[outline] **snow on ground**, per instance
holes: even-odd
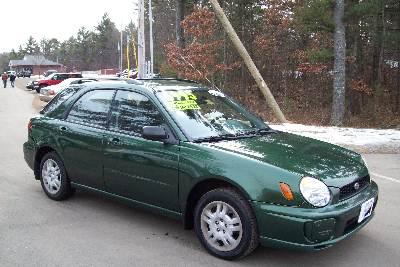
[[[400,153],[400,130],[392,129],[366,129],[352,128],[332,127],[328,127],[307,125],[287,123],[282,124],[275,124],[270,126],[274,129],[292,133],[324,141],[335,144],[352,149],[362,153]]]

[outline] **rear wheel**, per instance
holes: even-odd
[[[195,209],[195,231],[200,241],[207,251],[213,255],[228,260],[232,260],[244,257],[253,251],[258,245],[258,234],[255,216],[247,200],[242,197],[237,191],[231,188],[220,188],[208,192],[201,197]]]
[[[41,161],[40,168],[40,178],[42,187],[44,191],[49,198],[57,201],[67,199],[71,195],[73,191],[70,185],[63,163],[59,157],[55,152],[51,152],[46,154]]]

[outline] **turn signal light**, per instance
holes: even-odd
[[[283,182],[279,183],[281,192],[285,199],[289,200],[287,201],[292,201],[294,198],[293,194],[289,185],[285,183],[281,183]]]
[[[49,93],[49,95],[55,95],[55,91],[54,90],[50,90]]]
[[[29,121],[28,126],[28,130],[29,132],[32,128],[32,121]]]

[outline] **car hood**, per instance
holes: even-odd
[[[301,176],[309,176],[318,178],[324,180],[329,186],[340,186],[348,180],[353,180],[365,176],[368,172],[359,154],[338,146],[317,140],[283,132],[278,132],[262,136],[223,141],[212,143],[204,143],[202,144],[216,149],[220,149],[264,162],[297,174]]]

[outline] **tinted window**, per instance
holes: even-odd
[[[42,113],[45,113],[50,112],[54,110],[62,103],[68,99],[76,93],[79,89],[79,88],[74,87],[76,88],[67,88],[63,90],[58,94],[43,108]]]
[[[113,96],[115,91],[113,90],[97,90],[91,91],[85,94],[73,105],[67,118],[68,121],[72,121],[77,122],[104,127],[105,127],[107,123],[107,119]]]
[[[69,78],[82,78],[82,75],[80,74],[66,74],[66,78],[64,79]]]
[[[58,80],[64,80],[69,78],[69,75],[67,74],[61,74],[59,75],[58,76]]]
[[[163,124],[163,120],[161,115],[151,101],[145,96],[137,93],[125,91],[118,91],[115,99],[114,106],[112,112],[111,118],[110,129],[122,131],[130,133],[142,134],[142,128],[145,126],[157,126]]]

